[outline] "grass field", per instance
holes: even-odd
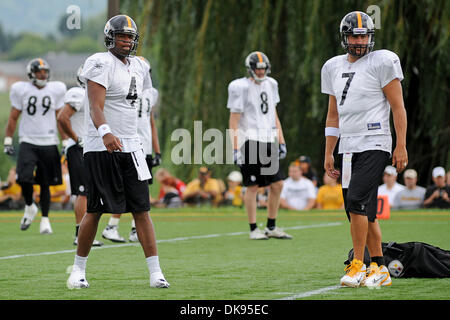
[[[50,235],[39,235],[39,216],[27,231],[21,231],[19,227],[23,212],[0,212],[0,228],[2,244],[0,248],[0,300],[7,300],[94,300],[98,299],[129,300],[271,300],[275,299],[344,300],[372,299],[395,300],[448,300],[450,296],[450,279],[393,279],[392,287],[377,290],[341,288],[337,287],[351,243],[348,223],[343,212],[311,211],[303,213],[280,211],[277,224],[295,237],[291,240],[252,241],[248,239],[248,226],[244,209],[222,208],[185,208],[178,210],[152,209],[151,215],[156,228],[161,266],[171,286],[168,290],[150,288],[148,271],[141,247],[136,243],[117,244],[104,240],[105,246],[92,249],[87,266],[87,277],[91,288],[83,290],[70,290],[66,289],[67,269],[73,262],[75,247],[72,243],[74,231],[74,214],[66,211],[49,213],[54,233]],[[390,220],[380,220],[384,241],[406,242],[411,241],[422,241],[448,250],[450,246],[450,211],[393,211]],[[121,220],[120,234],[128,239],[131,215],[126,213]],[[101,232],[110,215],[103,215],[96,238],[101,240]],[[265,211],[258,212],[258,224],[265,225]]]

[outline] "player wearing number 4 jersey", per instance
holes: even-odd
[[[83,218],[79,229],[77,250],[71,274],[67,281],[68,288],[89,288],[85,275],[87,258],[97,231],[99,221],[102,213],[123,213],[132,212],[139,240],[145,255],[150,275],[150,287],[168,288],[169,286],[160,268],[155,235],[153,224],[148,214],[150,207],[148,181],[151,177],[137,130],[137,100],[142,97],[143,91],[152,87],[148,64],[134,56],[137,48],[139,36],[135,22],[127,15],[119,15],[111,18],[106,24],[104,29],[106,52],[97,53],[89,57],[84,63],[80,78],[86,85],[87,97],[84,101],[85,115],[84,164],[87,176],[87,213]]]
[[[66,92],[66,85],[59,81],[49,81],[50,68],[47,62],[40,58],[30,60],[27,66],[27,73],[30,81],[20,81],[13,84],[10,91],[11,110],[6,130],[4,145],[4,152],[10,155],[14,154],[13,137],[19,117],[22,116],[19,127],[19,149],[17,163],[17,182],[21,186],[26,205],[24,215],[21,221],[21,230],[27,230],[39,210],[33,200],[33,184],[40,184],[40,203],[42,215],[40,226],[40,234],[53,233],[48,217],[50,202],[50,185],[58,185],[62,183],[60,156],[57,146],[59,142],[56,117],[64,104],[64,96]]]
[[[403,76],[400,60],[396,54],[387,50],[373,50],[375,29],[371,18],[363,12],[356,11],[348,14],[342,19],[340,27],[342,45],[348,54],[336,56],[325,63],[321,73],[322,92],[329,95],[328,111],[325,130],[326,144],[324,168],[329,176],[335,178],[342,174],[342,185],[346,212],[349,220],[354,252],[354,260],[345,268],[346,274],[340,279],[343,286],[357,287],[364,284],[369,287],[390,286],[391,280],[384,263],[381,242],[381,231],[376,218],[378,185],[392,150],[392,140],[389,122],[390,112],[392,110],[396,136],[396,146],[392,155],[392,164],[400,172],[407,166],[406,133],[407,122],[402,93],[401,81]],[[340,136],[339,153],[342,157],[341,172],[334,168],[333,152]],[[367,246],[371,257],[371,264],[367,269],[363,262],[365,246]]]

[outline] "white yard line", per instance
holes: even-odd
[[[157,240],[157,243],[173,242],[189,240],[211,238],[219,237],[224,236],[232,236],[248,234],[248,230],[244,232],[238,232],[218,234],[200,235],[196,236],[182,237],[167,239]],[[16,259],[18,258],[38,256],[51,255],[67,253],[72,253],[76,252],[76,249],[71,249],[69,250],[56,251],[50,252],[32,253],[15,255],[0,257],[0,260]],[[329,223],[309,225],[304,225],[282,228],[285,230],[295,230],[302,229],[317,228],[335,226],[341,225],[343,223],[337,222],[333,223]],[[124,247],[131,246],[136,246],[140,243],[127,243],[125,244],[104,245],[100,247],[92,247],[92,250],[98,250],[103,249]]]
[[[281,298],[277,299],[278,300],[293,300],[301,298],[304,298],[323,293],[341,288],[341,285],[336,285],[332,286],[326,287],[311,291],[300,293]]]

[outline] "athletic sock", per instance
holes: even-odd
[[[78,236],[79,228],[80,226],[78,225],[80,224],[76,225],[76,229],[75,236],[76,238]]]
[[[160,268],[159,259],[159,257],[157,256],[149,256],[151,257],[147,257],[146,260],[150,274],[154,273],[155,272],[162,272]]]
[[[121,218],[110,217],[108,224],[108,226],[118,226],[120,219]]]
[[[255,223],[251,223],[249,224],[250,226],[250,231],[254,231],[257,227],[257,224]]]
[[[74,264],[81,272],[85,272],[86,268],[86,264],[88,257],[83,257],[76,255],[75,254]]]
[[[132,231],[134,229],[135,231],[136,228],[135,221],[136,220],[132,219],[131,224]]]
[[[267,221],[267,227],[269,230],[273,230],[275,229],[276,219],[274,219],[268,218]]]
[[[33,184],[29,183],[21,183],[20,185],[22,189],[22,194],[24,198],[25,202],[27,206],[31,206],[33,203]]]
[[[48,217],[49,210],[50,206],[50,201],[51,201],[49,185],[40,185],[41,190],[40,195],[40,204],[42,213],[42,217]]]
[[[378,266],[384,265],[385,264],[384,259],[384,257],[382,256],[374,256],[376,257],[371,257],[371,262],[373,262],[377,263]]]

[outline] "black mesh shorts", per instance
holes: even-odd
[[[284,179],[283,171],[281,171],[278,154],[278,145],[271,143],[266,143],[257,141],[247,140],[241,148],[241,152],[244,159],[244,164],[240,165],[241,172],[243,177],[243,186],[250,186],[257,185],[261,187],[267,186],[273,183]]]
[[[138,180],[138,176],[131,154],[118,152],[108,153],[106,150],[101,152],[88,152],[84,154],[84,164],[87,176],[87,213],[120,213],[150,211],[150,207],[148,182]]]
[[[58,149],[56,145],[46,146],[41,146],[23,142],[20,143],[17,162],[17,183],[28,183],[44,185],[58,185],[62,184],[62,178],[60,156]]]
[[[380,150],[371,150],[358,153],[354,153],[352,157],[351,172],[351,179],[348,188],[343,189],[343,195],[345,207],[348,219],[350,220],[350,213],[363,215],[367,216],[370,222],[374,222],[376,218],[377,210],[378,187],[380,184],[385,167],[390,157],[390,153]]]
[[[83,148],[77,145],[72,145],[67,151],[67,156],[68,168],[70,177],[71,195],[78,195],[87,196],[87,190],[86,181],[87,181],[85,169],[83,163]]]

